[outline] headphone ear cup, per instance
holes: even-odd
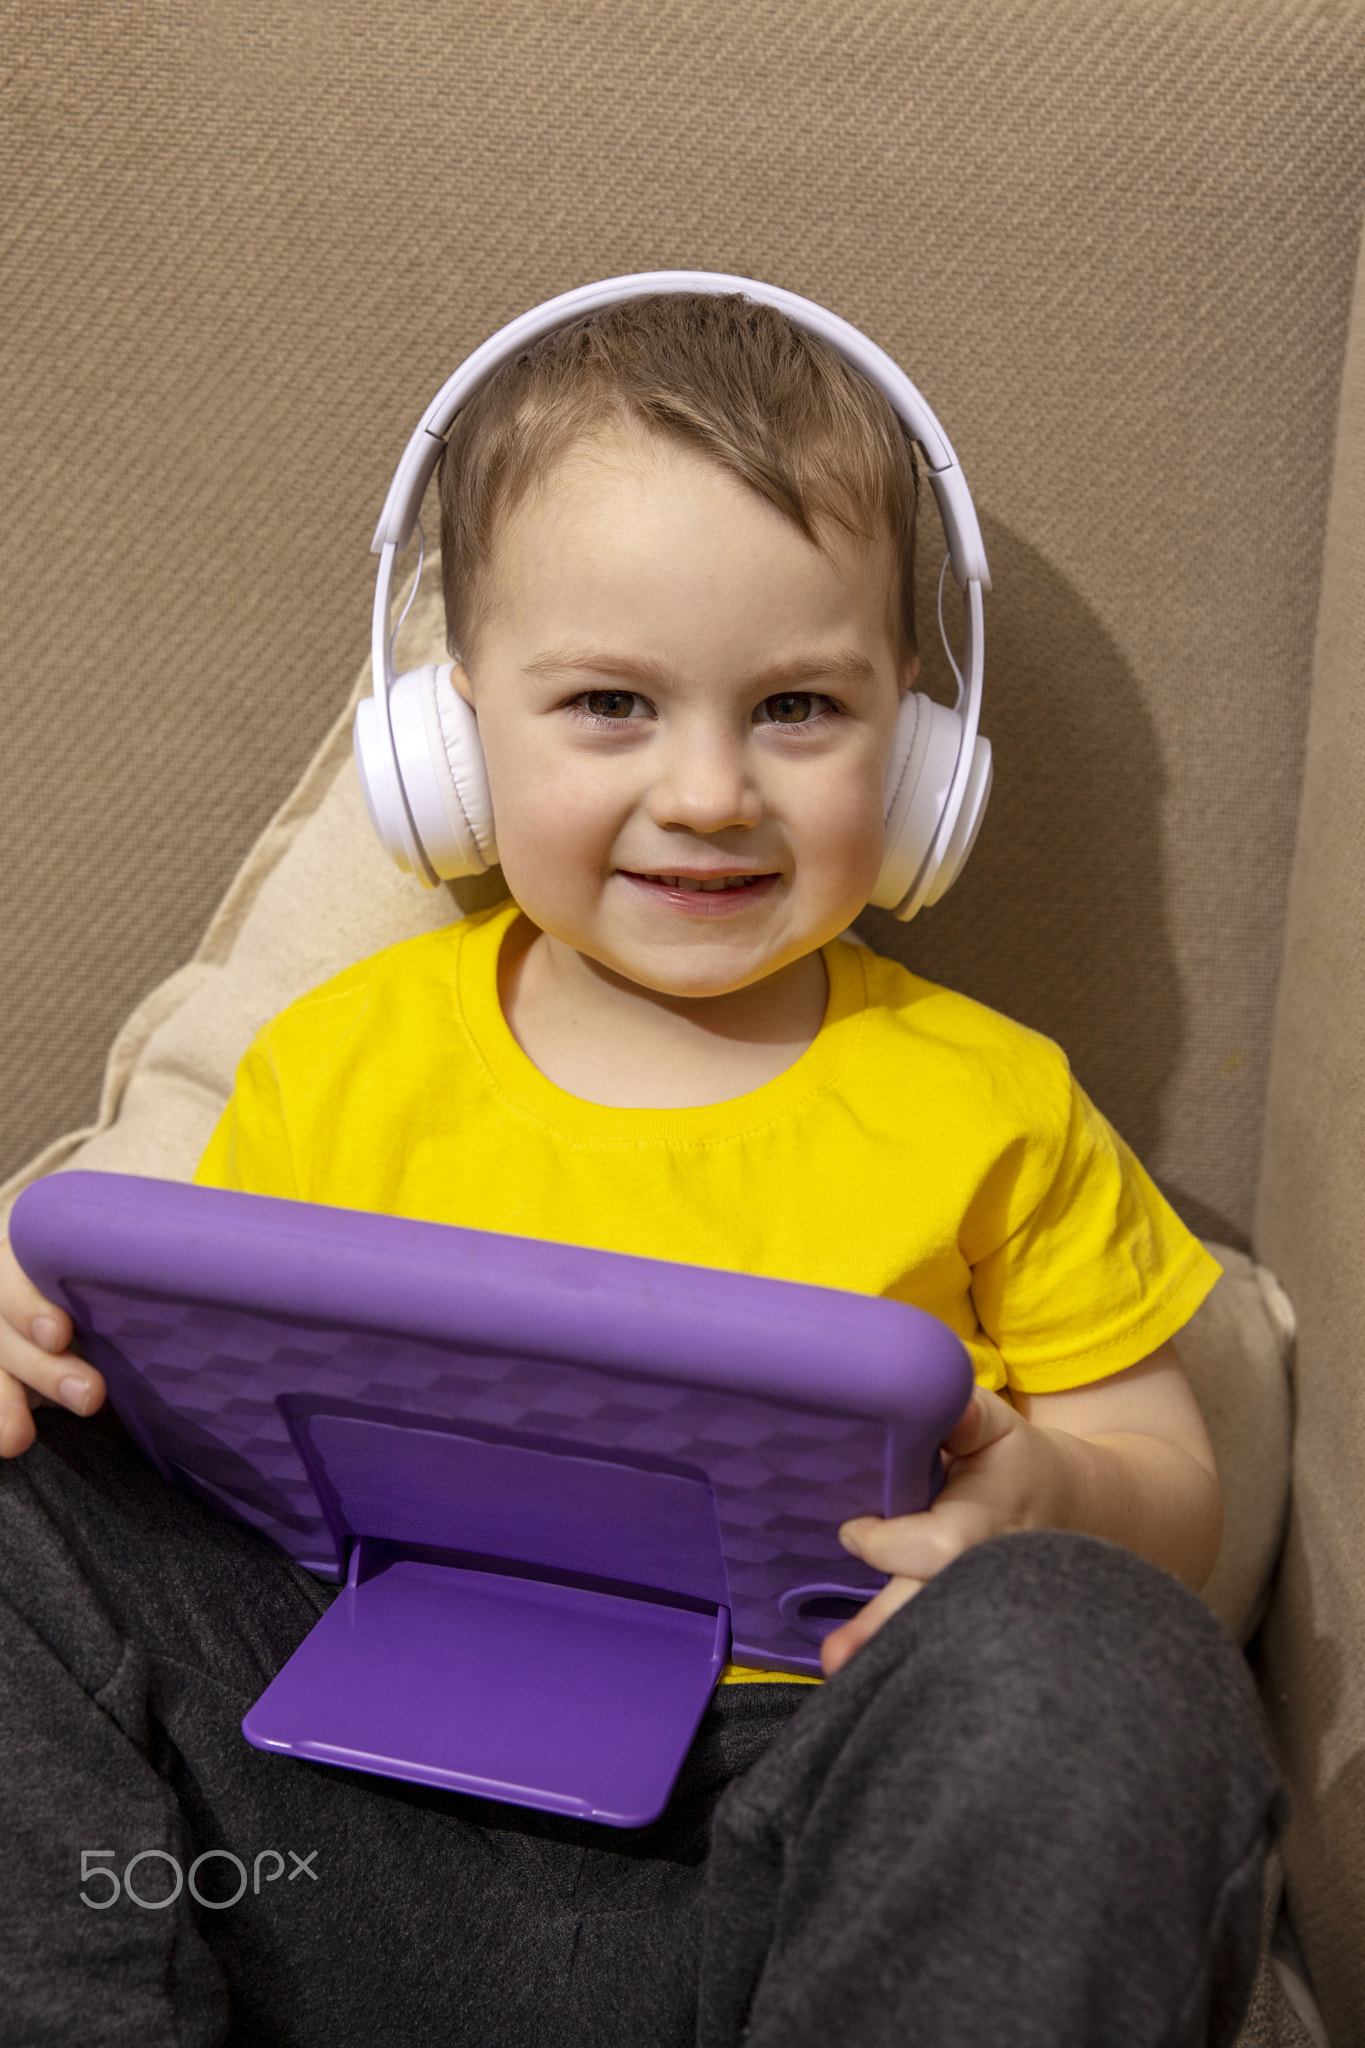
[[[353,747],[360,788],[369,818],[382,847],[403,873],[416,873],[426,887],[431,881],[420,861],[420,850],[415,845],[398,778],[395,773],[383,727],[384,711],[372,695],[358,703],[353,730]]]
[[[983,820],[993,783],[993,753],[990,741],[978,735],[974,744],[973,757],[961,806],[947,843],[924,890],[922,901],[925,906],[936,904],[957,879],[973,848]]]
[[[444,664],[435,671],[429,701],[434,708],[442,743],[438,758],[446,771],[461,827],[470,835],[483,866],[472,872],[485,872],[498,863],[492,800],[482,742],[475,711],[455,688],[452,679],[453,664]]]
[[[437,877],[451,879],[484,873],[497,862],[491,799],[476,716],[451,684],[451,665],[429,664],[398,677],[389,692],[389,714],[404,799],[424,857]]]
[[[958,714],[920,693],[906,692],[901,699],[885,784],[886,841],[882,868],[870,900],[873,904],[905,915],[941,822],[961,744],[962,725]]]
[[[919,693],[906,693],[901,702],[885,784],[886,844],[883,865],[870,901],[907,920],[926,904],[936,903],[948,890],[966,863],[983,819],[994,773],[990,741],[977,737],[963,797],[946,843],[934,852],[963,742],[961,715]]]

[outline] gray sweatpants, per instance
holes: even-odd
[[[1262,1865],[1280,1805],[1257,1702],[1242,1660],[1199,1602],[1166,1576],[1108,1544],[1052,1532],[1005,1538],[967,1554],[894,1618],[840,1676],[820,1689],[763,1684],[719,1690],[664,1817],[640,1833],[621,1832],[256,1752],[239,1735],[240,1717],[334,1595],[262,1541],[163,1485],[112,1423],[42,1412],[38,1448],[0,1470],[0,2041],[5,2047],[353,2048],[598,2048],[731,2048],[1067,2048],[1230,2043],[1248,1996],[1256,1950]]]

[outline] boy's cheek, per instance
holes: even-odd
[[[572,775],[561,774],[527,779],[511,792],[494,790],[494,816],[500,854],[505,868],[509,860],[528,874],[543,874],[545,882],[560,886],[593,882],[614,864],[610,857],[621,827],[623,806],[609,806],[599,794],[587,794],[576,787]]]
[[[874,790],[866,786],[868,778],[861,777],[830,793],[824,802],[808,802],[794,809],[789,836],[795,856],[797,880],[804,894],[854,906],[847,913],[853,917],[869,900],[884,860],[885,839],[880,780]]]
[[[604,786],[601,776],[586,778],[572,757],[540,755],[532,737],[519,747],[488,749],[489,780],[499,857],[515,894],[514,872],[528,886],[563,885],[599,874],[630,806],[628,796]]]

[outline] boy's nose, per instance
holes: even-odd
[[[683,827],[703,835],[737,827],[750,828],[759,823],[763,812],[762,798],[747,768],[742,749],[726,738],[693,736],[670,749],[650,793],[649,811],[652,821],[661,827]]]

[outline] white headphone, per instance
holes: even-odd
[[[871,901],[905,920],[943,895],[962,869],[981,825],[992,781],[991,744],[978,734],[984,661],[983,591],[991,586],[979,526],[963,473],[944,432],[918,390],[886,354],[851,325],[809,300],[751,280],[716,273],[667,271],[618,277],[564,293],[525,314],[482,343],[438,392],[409,441],[387,495],[371,549],[380,556],[372,629],[373,696],[358,707],[353,738],[362,791],[378,838],[399,867],[429,888],[439,880],[484,873],[498,861],[492,806],[477,719],[450,681],[450,665],[430,665],[394,678],[390,613],[395,560],[412,535],[425,490],[459,410],[505,361],[544,336],[603,307],[648,294],[671,292],[737,294],[778,309],[797,326],[824,339],[884,394],[918,445],[940,510],[955,578],[964,593],[965,680],[943,638],[959,687],[954,709],[939,706],[923,694],[907,692],[901,702],[885,784],[886,853]],[[942,632],[943,575],[939,578],[939,624]]]

